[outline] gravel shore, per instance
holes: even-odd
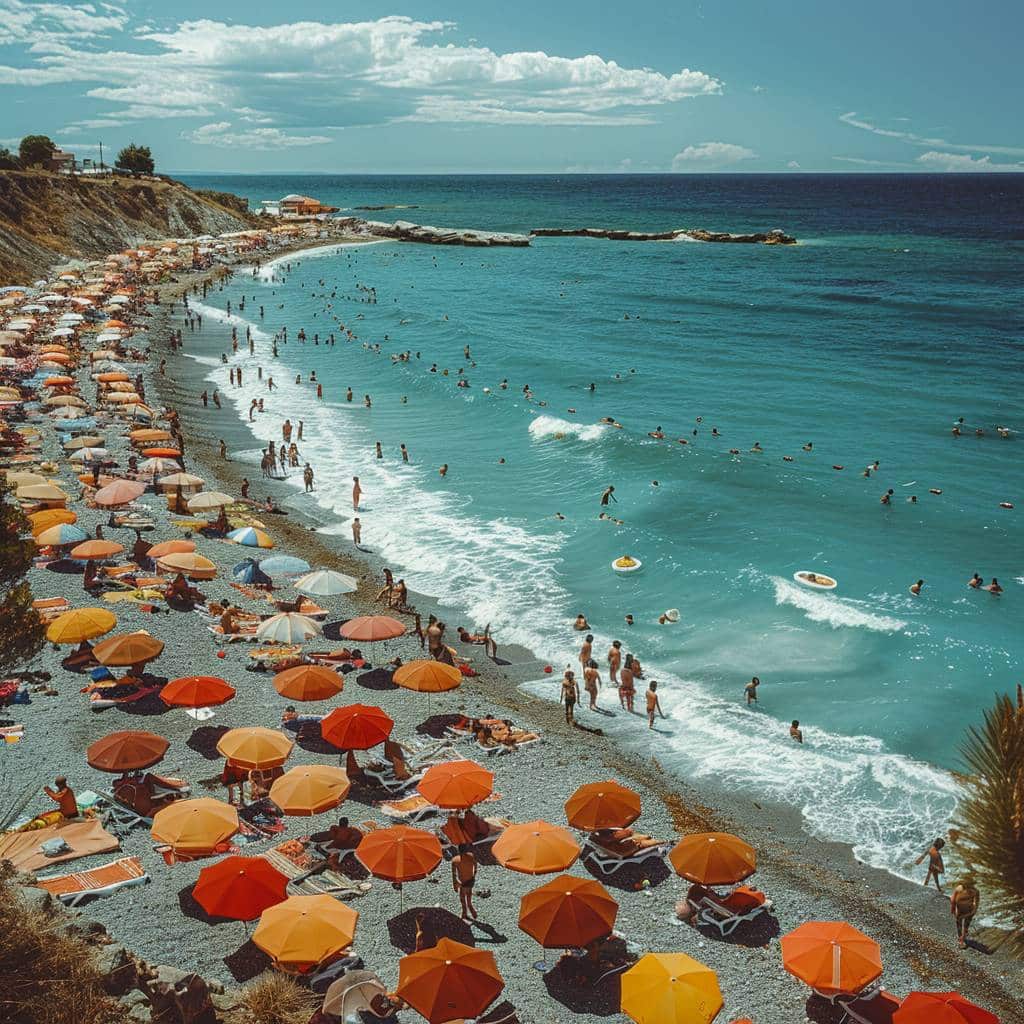
[[[616,928],[640,951],[684,951],[717,971],[725,999],[722,1021],[746,1016],[759,1024],[837,1020],[838,1016],[782,970],[778,937],[808,919],[846,919],[882,943],[885,987],[901,996],[913,989],[956,989],[1010,1021],[1024,1021],[1018,993],[1024,989],[1024,969],[1002,954],[957,950],[947,902],[938,895],[856,862],[849,848],[808,838],[794,810],[746,800],[671,776],[658,763],[656,738],[627,750],[596,729],[567,726],[557,706],[525,694],[519,685],[540,676],[545,664],[527,650],[501,647],[496,665],[475,646],[464,650],[480,674],[455,691],[432,698],[432,715],[500,713],[543,735],[541,744],[486,759],[501,798],[486,809],[513,819],[564,822],[563,802],[579,785],[611,776],[638,790],[644,809],[636,828],[665,840],[709,828],[735,832],[758,848],[759,869],[753,881],[774,900],[774,915],[726,940],[678,922],[673,909],[687,887],[666,865],[599,877],[621,904]],[[24,741],[3,751],[3,789],[8,798],[64,772],[77,790],[106,788],[110,779],[85,765],[84,749],[114,729],[143,728],[165,735],[172,744],[160,771],[189,779],[196,795],[222,796],[215,731],[241,725],[276,727],[287,701],[274,691],[270,674],[249,671],[248,644],[219,645],[195,613],[145,613],[133,604],[117,604],[118,632],[147,628],[168,645],[150,671],[161,676],[219,674],[237,688],[237,695],[204,726],[155,700],[93,714],[78,689],[83,680],[59,667],[64,651],[45,650],[31,667],[51,671],[59,697],[35,696],[30,706],[14,709],[27,728]],[[457,918],[458,905],[445,864],[428,880],[406,886],[401,917],[397,891],[375,879],[371,893],[349,902],[361,914],[354,949],[388,985],[396,984],[398,959],[410,946],[415,909],[431,907],[443,933],[494,951],[507,985],[504,995],[525,1022],[620,1020],[617,980],[610,979],[594,990],[579,988],[561,967],[546,974],[532,968],[543,952],[516,924],[521,895],[545,881],[505,870],[484,856],[477,885],[480,922],[471,929]],[[116,937],[151,962],[170,964],[233,985],[258,975],[267,962],[248,940],[251,928],[239,922],[208,923],[189,894],[204,861],[166,866],[145,830],[136,829],[124,843],[125,853],[140,857],[153,881],[86,908]],[[252,450],[258,443],[230,409],[202,408],[203,368],[166,344],[173,311],[157,306],[149,327],[154,356],[146,370],[149,399],[177,408],[184,423],[187,467],[207,479],[207,488],[237,494],[242,474],[257,479],[258,466],[216,458],[216,438],[224,437],[230,453]],[[254,493],[273,493],[290,515],[263,517],[278,549],[359,577],[361,589],[349,597],[323,600],[332,620],[367,612],[379,585],[379,564],[341,538],[316,532],[315,510],[287,483],[258,481]],[[353,672],[339,701],[378,704],[395,720],[394,738],[423,737],[427,700]],[[229,599],[250,608],[228,584],[230,568],[249,552],[227,542],[198,538],[198,549],[218,564],[218,579],[199,585],[210,599]],[[95,604],[82,593],[80,577],[35,570],[29,578],[37,597],[67,595],[74,605]],[[383,819],[374,805],[381,793],[355,789],[341,811],[355,821]],[[157,528],[146,536],[151,543],[182,535],[168,523],[163,501],[148,493],[141,502],[153,508]],[[286,838],[316,833],[338,818],[334,812],[311,819],[287,818]],[[415,635],[379,645],[378,660],[421,656]],[[296,747],[289,763],[338,763],[337,754]],[[77,507],[82,527],[90,531],[107,515]],[[427,595],[409,598],[425,617],[437,608]],[[132,532],[105,528],[106,536],[131,545]],[[113,457],[123,462],[127,450],[109,431]],[[79,485],[65,468],[58,482],[74,494]],[[56,440],[49,434],[44,455],[60,459]],[[153,372],[160,356],[168,359],[165,378]],[[473,745],[464,744],[466,757],[484,757]],[[309,713],[326,713],[326,705],[308,704]],[[572,874],[595,874],[580,862]],[[245,848],[256,855],[269,843]],[[45,810],[44,797],[28,807]]]

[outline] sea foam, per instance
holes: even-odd
[[[583,424],[571,422],[554,416],[541,414],[534,418],[529,425],[529,432],[535,439],[550,438],[560,439],[571,438],[584,441],[595,441],[600,440],[607,435],[609,428],[603,424]]]
[[[843,627],[862,628],[874,631],[890,633],[899,632],[906,628],[907,623],[901,620],[862,609],[856,602],[840,598],[830,593],[811,590],[781,577],[771,577],[775,590],[776,605],[790,605],[802,611],[809,620],[826,624],[835,629]]]

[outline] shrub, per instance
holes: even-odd
[[[245,988],[242,1003],[251,1016],[253,1024],[305,1024],[317,1006],[318,998],[287,976],[274,972],[266,972]]]

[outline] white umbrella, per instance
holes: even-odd
[[[68,457],[72,461],[92,461],[106,458],[108,451],[104,448],[83,447],[76,450]]]
[[[204,511],[217,509],[234,503],[234,498],[221,492],[209,491],[197,495],[188,501],[188,511]]]
[[[75,330],[69,327],[60,327],[55,329],[51,333],[51,337],[67,337],[74,336]]]
[[[281,643],[300,643],[320,632],[320,627],[311,619],[306,616],[292,612],[275,614],[260,624],[256,631],[257,639]]]
[[[311,572],[296,580],[294,584],[295,588],[302,593],[313,596],[335,596],[355,592],[358,588],[357,580],[332,570],[323,569]]]

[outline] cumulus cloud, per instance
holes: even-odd
[[[20,0],[0,0],[0,23],[3,27],[0,45],[27,42],[38,49],[63,40],[84,40],[122,30],[128,22],[128,15],[122,8],[104,3],[98,8],[91,4],[68,5],[56,3],[25,3]]]
[[[688,146],[673,156],[672,171],[680,171],[723,166],[735,164],[745,160],[754,158],[758,155],[748,147],[722,142],[707,142]]]
[[[996,163],[988,156],[976,158],[968,154],[950,153],[935,151],[929,151],[917,157],[917,162],[932,170],[948,172],[1024,172],[1024,162],[1010,163]]]
[[[981,144],[957,144],[941,138],[923,136],[909,131],[883,128],[858,116],[856,110],[841,114],[839,121],[853,127],[883,137],[896,139],[919,147],[934,147],[965,152],[976,151],[1006,155],[1024,155],[1024,147]],[[899,118],[895,120],[906,120]]]
[[[334,141],[330,136],[316,135],[297,135],[289,134],[277,128],[257,128],[238,130],[233,130],[230,121],[209,123],[182,134],[183,138],[196,144],[209,145],[225,148],[241,148],[261,150],[269,150],[320,145]]]

